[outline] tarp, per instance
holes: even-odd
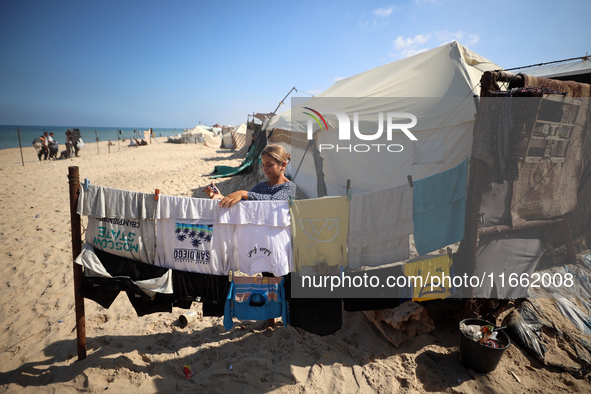
[[[211,176],[209,177],[212,179],[231,176],[234,175],[239,174],[249,169],[252,164],[256,163],[262,151],[266,145],[267,141],[263,132],[260,137],[256,144],[252,144],[249,149],[247,155],[245,159],[241,165],[237,167],[223,166],[215,166]]]
[[[316,97],[308,99],[305,103],[272,118],[264,126],[267,131],[274,129],[268,142],[282,144],[292,156],[286,173],[293,175],[301,164],[295,183],[310,197],[317,197],[317,175],[311,151],[304,155],[308,143],[306,130],[292,120],[292,114],[303,112],[303,106],[312,108],[326,98],[345,98],[339,108],[333,108],[349,113],[358,111],[360,118],[373,116],[382,109],[368,104],[367,98],[392,98],[388,105],[398,112],[414,113],[418,120],[417,127],[411,130],[419,140],[405,147],[404,151],[396,154],[372,155],[369,161],[367,154],[354,152],[345,155],[339,151],[319,152],[324,160],[324,173],[328,195],[344,195],[346,182],[350,179],[353,192],[371,191],[400,185],[406,182],[409,174],[414,179],[420,179],[452,168],[470,156],[474,118],[476,108],[473,96],[479,94],[479,81],[484,71],[500,69],[500,67],[454,41],[429,51],[379,67],[339,81]],[[315,125],[317,144],[338,144],[338,133],[320,129]],[[329,130],[335,129],[335,120],[327,117]],[[424,100],[407,98],[429,98]]]
[[[516,70],[510,72],[517,73],[517,72],[531,76],[553,79],[569,80],[571,76],[591,75],[591,61],[576,60],[578,61],[564,63],[554,64],[530,68]]]

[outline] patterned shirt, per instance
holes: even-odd
[[[268,186],[266,182],[262,182],[254,186],[248,193],[248,200],[288,200],[290,195],[295,199],[296,191],[296,186],[293,182],[290,181],[272,186]]]

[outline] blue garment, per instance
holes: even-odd
[[[272,186],[268,186],[266,182],[262,182],[254,186],[248,193],[248,200],[288,200],[290,195],[295,199],[296,191],[296,186],[293,182],[289,181],[284,183]]]
[[[226,330],[232,329],[233,324],[232,317],[242,320],[265,320],[280,317],[282,317],[284,325],[288,324],[287,302],[285,298],[284,280],[282,278],[270,284],[269,280],[278,278],[248,277],[254,281],[247,283],[237,283],[233,280],[231,284],[226,299],[223,323]],[[238,282],[245,282],[246,277],[239,277]]]
[[[467,159],[455,167],[443,172],[414,182],[413,207],[414,238],[417,251],[420,256],[462,240],[464,236],[466,198],[467,180]]]

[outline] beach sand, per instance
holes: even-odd
[[[0,203],[2,207],[0,228],[0,392],[128,392],[279,392],[283,393],[320,392],[457,392],[461,393],[562,392],[591,391],[590,378],[577,379],[567,373],[543,365],[514,344],[506,351],[497,369],[489,374],[477,374],[466,369],[459,360],[459,334],[455,320],[436,320],[433,333],[417,335],[396,349],[361,312],[343,312],[343,327],[334,334],[321,337],[290,326],[261,331],[259,322],[236,322],[232,330],[224,331],[221,318],[202,317],[200,303],[192,304],[199,318],[182,328],[178,319],[186,310],[174,308],[173,313],[159,313],[138,317],[123,293],[108,310],[89,300],[85,301],[88,357],[77,362],[68,181],[68,166],[78,166],[81,180],[87,178],[94,184],[115,188],[151,193],[158,188],[162,194],[206,198],[202,190],[210,182],[208,175],[215,165],[239,165],[244,156],[229,150],[208,148],[200,144],[169,144],[160,139],[155,143],[143,147],[112,146],[110,155],[105,144],[88,143],[75,159],[39,162],[33,148],[24,148],[24,167],[18,149],[0,150]],[[217,180],[222,193],[249,188],[262,179],[249,175]],[[564,339],[548,343],[549,352],[556,362],[577,367]],[[183,367],[191,366],[196,375],[186,380]],[[569,323],[556,314],[558,328]]]

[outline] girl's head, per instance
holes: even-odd
[[[278,145],[267,145],[261,153],[261,156],[266,155],[278,161],[279,164],[286,165],[290,162],[291,158],[289,154],[285,150],[282,146]]]

